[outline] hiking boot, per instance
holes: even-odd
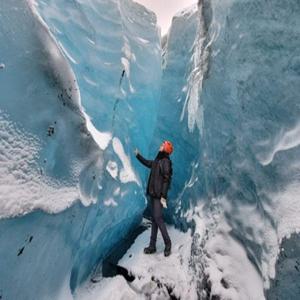
[[[147,254],[152,254],[156,252],[156,248],[151,246],[147,246],[149,247],[144,248],[144,253]]]
[[[166,245],[168,246],[165,246],[164,252],[164,256],[167,257],[171,254],[171,245]]]

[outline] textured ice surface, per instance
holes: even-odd
[[[300,231],[299,164],[299,96],[300,92],[299,77],[299,55],[296,50],[299,46],[300,15],[300,1],[202,1],[198,12],[184,11],[175,18],[164,51],[165,66],[162,79],[162,97],[155,138],[170,137],[176,141],[174,154],[175,184],[168,214],[173,221],[181,224],[186,220],[195,223],[192,263],[203,281],[199,283],[199,292],[204,289],[209,296],[218,295],[227,299],[264,299],[264,290],[269,287],[270,279],[281,275],[280,267],[275,274],[275,266],[282,239]],[[296,284],[287,292],[291,300],[300,296]],[[283,284],[279,294],[284,295],[286,286]],[[242,265],[247,277],[240,273]],[[166,116],[172,110],[172,118]]]
[[[63,6],[60,0],[47,0],[38,2],[38,10],[47,23],[51,31],[61,46],[73,69],[79,84],[82,104],[94,125],[98,130],[110,132],[119,137],[122,143],[135,143],[144,151],[148,150],[149,138],[152,134],[156,108],[160,91],[160,80],[161,69],[160,46],[156,24],[156,18],[154,14],[138,4],[131,1],[122,0],[118,1],[67,1]]]
[[[0,203],[0,232],[1,240],[0,255],[0,296],[4,299],[56,299],[60,297],[61,289],[66,284],[73,290],[86,278],[93,268],[108,252],[141,218],[145,203],[139,177],[134,169],[131,154],[137,144],[145,153],[152,136],[160,83],[161,67],[160,43],[154,14],[130,1],[36,1],[15,0],[0,2],[0,77],[1,87],[0,110],[0,182],[1,186]]]

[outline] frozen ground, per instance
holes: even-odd
[[[148,243],[150,235],[150,228],[137,237],[134,243],[123,257],[118,264],[128,270],[135,276],[135,280],[131,283],[127,282],[121,275],[111,278],[105,278],[96,284],[90,281],[78,290],[75,296],[75,300],[96,300],[147,299],[170,299],[170,297],[185,299],[197,299],[195,283],[193,279],[192,271],[189,266],[192,239],[190,232],[184,233],[177,230],[173,227],[167,227],[172,240],[172,253],[170,257],[165,258],[163,253],[164,245],[160,235],[158,236],[157,251],[154,255],[145,255],[142,250]]]

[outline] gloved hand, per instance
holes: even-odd
[[[163,207],[166,208],[167,208],[167,200],[165,198],[161,197],[160,201]]]
[[[135,155],[136,157],[139,153],[139,150],[137,148],[134,150]]]

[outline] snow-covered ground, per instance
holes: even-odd
[[[118,276],[111,278],[104,278],[97,283],[88,282],[75,293],[75,300],[115,300],[128,299],[132,300],[143,299],[168,299],[172,296],[183,299],[197,299],[196,294],[196,288],[192,272],[189,267],[190,253],[191,249],[192,239],[190,232],[184,233],[177,230],[173,227],[168,227],[169,233],[172,240],[172,254],[166,258],[163,253],[164,244],[162,239],[159,233],[157,245],[157,253],[150,255],[143,254],[143,248],[148,245],[150,234],[150,228],[137,237],[134,243],[119,262],[118,264],[128,270],[135,276],[135,280],[131,283],[127,282],[122,276]]]

